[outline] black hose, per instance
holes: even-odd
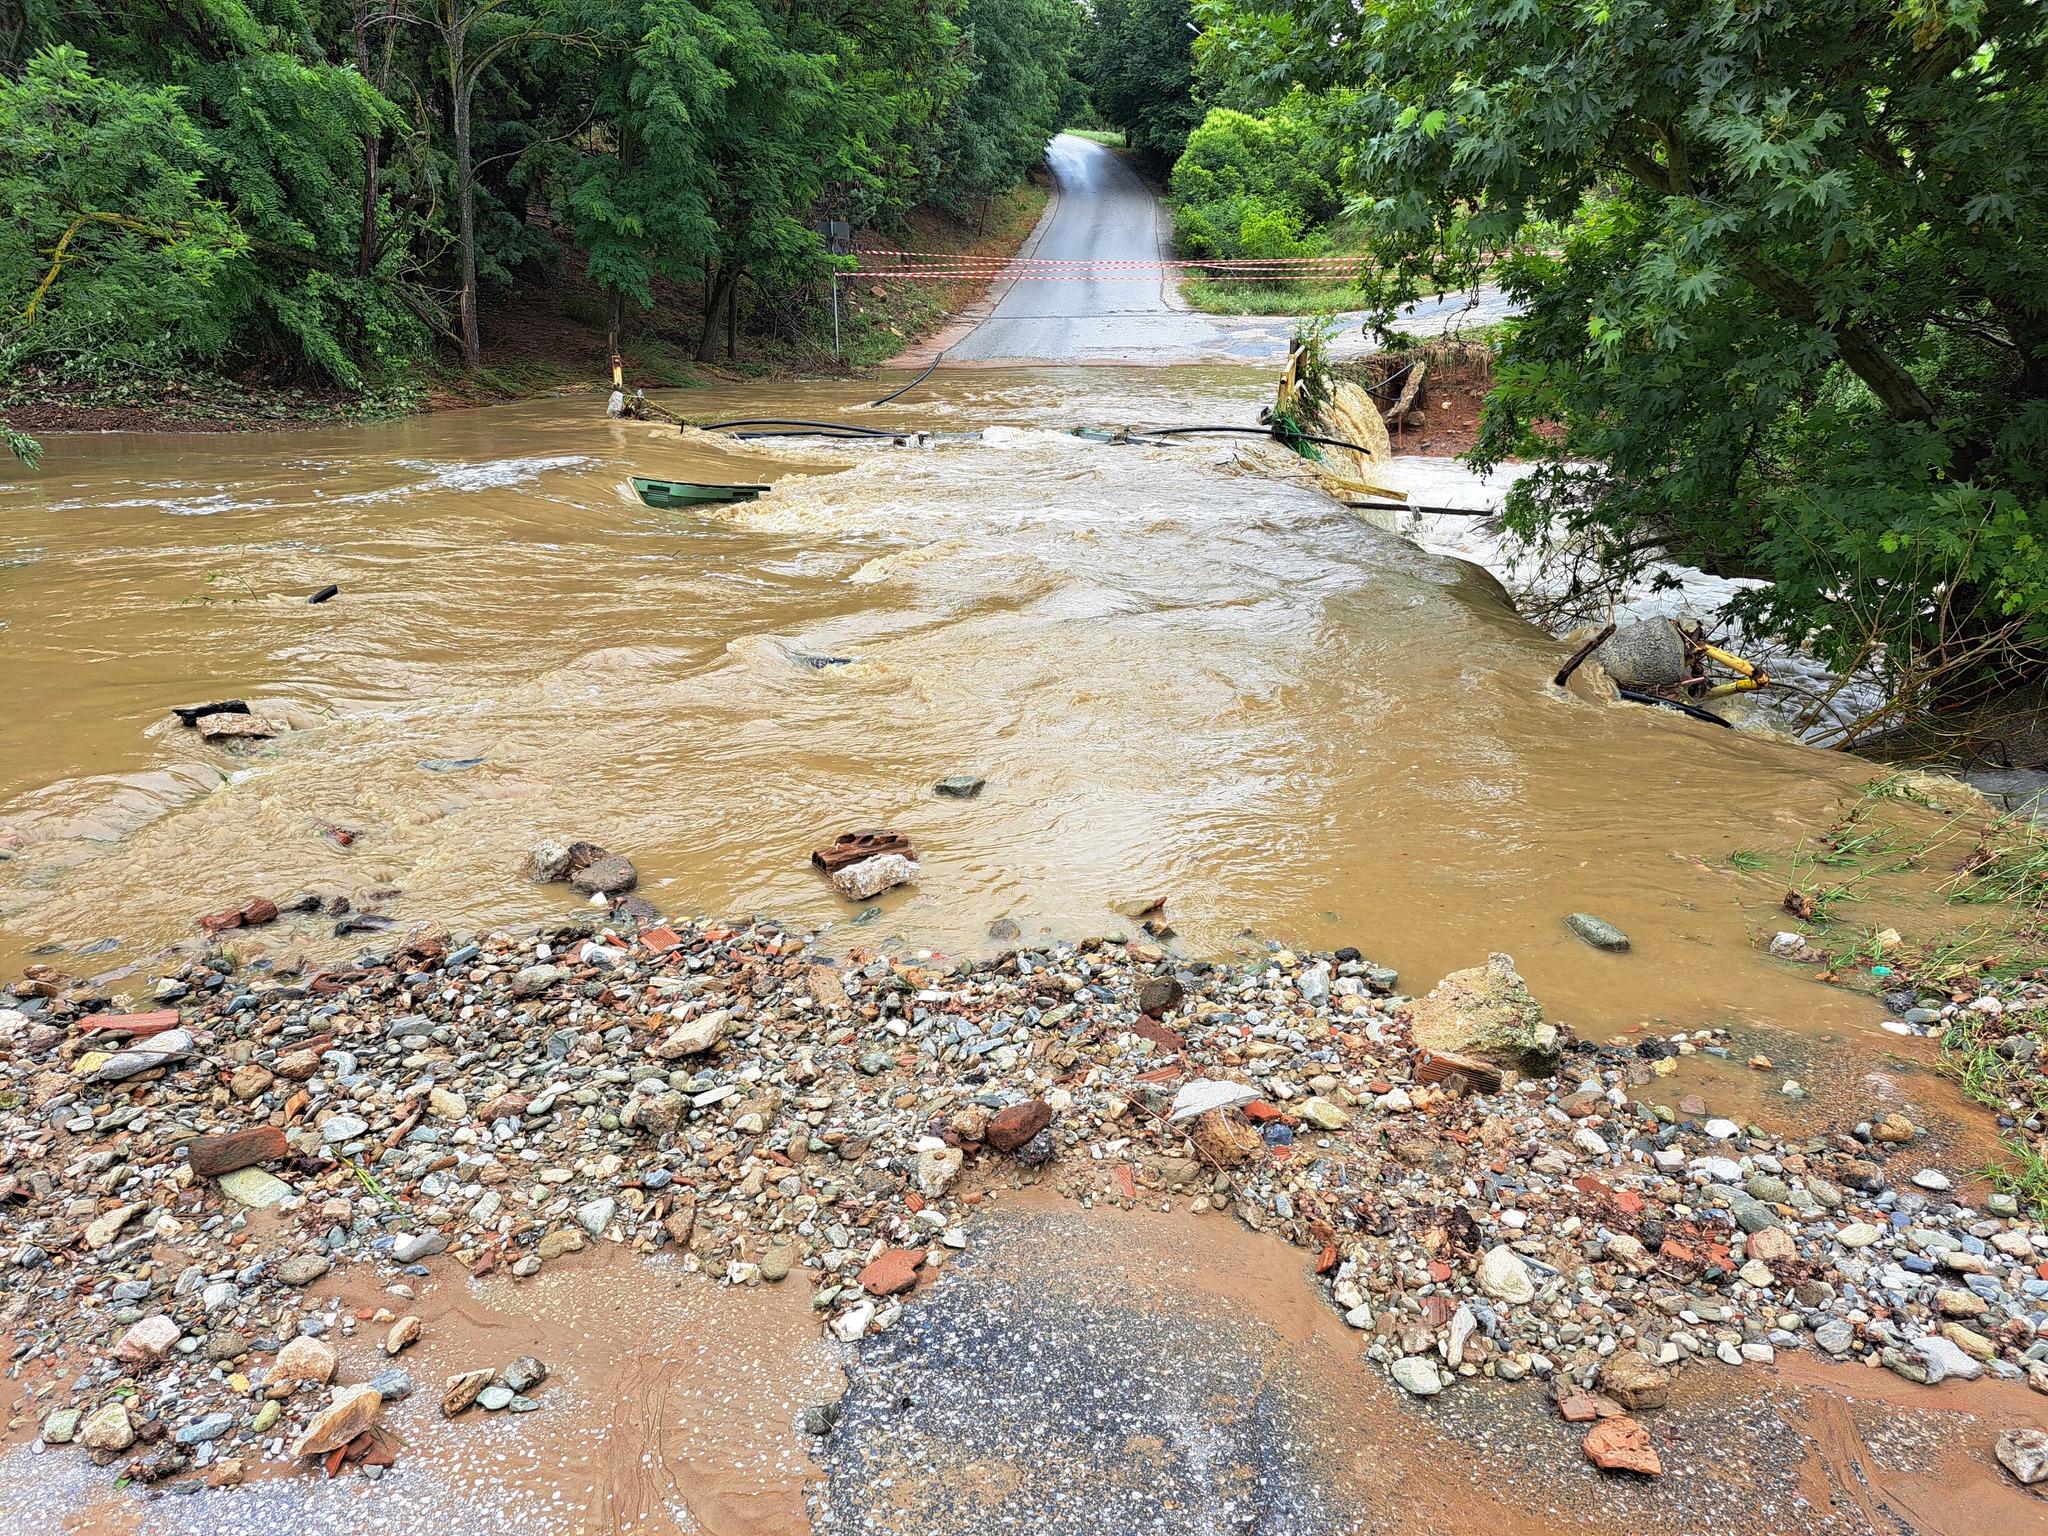
[[[843,432],[822,432],[812,429],[779,429],[764,431],[743,431],[730,434],[737,440],[742,441],[777,438],[821,438],[825,440],[866,441],[881,439],[896,441],[910,438],[917,435],[912,431],[872,434],[854,434]]]
[[[879,399],[868,403],[868,408],[875,408],[895,400],[915,388],[925,380],[940,365],[946,353],[942,350],[922,374],[900,389]]]
[[[1660,706],[1678,711],[1690,717],[1728,728],[1734,728],[1731,722],[1709,712],[1689,704],[1655,695],[1617,686],[1618,695],[1624,700],[1639,704]]]
[[[1143,436],[1166,436],[1202,433],[1227,433],[1268,436],[1284,443],[1301,441],[1337,447],[1372,456],[1373,450],[1351,442],[1285,430],[1275,427],[1194,426],[1151,429],[1133,429],[1135,434]]]
[[[309,604],[316,605],[324,603],[337,595],[340,589],[337,584],[329,584],[313,594],[308,599]]]
[[[704,424],[698,429],[706,432],[753,426],[814,428],[854,435],[881,437],[894,437],[907,435],[900,431],[888,431],[854,425],[779,418],[764,418]]]

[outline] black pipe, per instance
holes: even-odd
[[[706,432],[753,426],[802,427],[828,430],[849,434],[880,437],[894,437],[908,435],[900,431],[887,431],[853,425],[780,418],[764,418],[704,424],[698,429]]]
[[[1229,433],[1268,436],[1284,443],[1301,441],[1343,448],[1372,457],[1373,450],[1351,442],[1285,430],[1274,427],[1193,426],[1189,427],[1150,429],[1133,429],[1135,434],[1145,436],[1167,436],[1200,433]]]
[[[340,588],[335,584],[330,584],[311,595],[308,600],[309,604],[317,605],[324,603],[338,594]]]
[[[1719,725],[1726,728],[1734,728],[1731,722],[1707,711],[1682,702],[1634,690],[1617,685],[1617,692],[1622,699],[1639,704],[1660,706],[1676,710],[1690,717]]]
[[[914,380],[893,393],[868,403],[868,408],[874,408],[888,403],[909,392],[923,382],[940,365],[946,353],[942,350],[927,369]]]
[[[866,441],[880,438],[894,441],[907,439],[917,435],[912,431],[871,434],[854,434],[846,432],[823,432],[813,429],[791,429],[787,430],[751,431],[735,432],[731,434],[736,440],[745,441],[772,438],[823,438],[827,440]]]

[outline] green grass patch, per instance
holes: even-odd
[[[1070,126],[1062,129],[1062,133],[1081,138],[1112,148],[1121,149],[1128,147],[1125,136],[1121,130],[1106,130],[1075,127]]]

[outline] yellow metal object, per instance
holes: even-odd
[[[1768,675],[1759,670],[1752,676],[1719,684],[1708,690],[1704,698],[1711,700],[1763,689],[1769,685]]]
[[[1764,679],[1765,675],[1751,662],[1712,645],[1702,643],[1695,647],[1696,654],[1716,662],[1744,678]]]

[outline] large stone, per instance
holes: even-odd
[[[324,1385],[331,1381],[337,1368],[337,1358],[335,1349],[322,1339],[301,1335],[287,1342],[276,1356],[270,1375],[271,1382],[290,1381]]]
[[[134,1431],[126,1406],[118,1401],[104,1405],[86,1418],[77,1431],[77,1442],[88,1449],[115,1452],[125,1450],[134,1443]]]
[[[554,883],[565,879],[570,871],[572,856],[569,846],[557,840],[549,839],[536,844],[530,856],[530,871],[533,879],[540,883]]]
[[[46,1445],[62,1445],[72,1443],[77,1437],[83,1415],[80,1409],[57,1409],[46,1415],[40,1430],[40,1437]]]
[[[131,1326],[113,1348],[114,1357],[130,1364],[152,1364],[164,1359],[183,1335],[179,1324],[169,1316],[158,1315],[142,1319]]]
[[[578,1223],[593,1238],[600,1236],[610,1224],[617,1210],[616,1198],[606,1196],[595,1199],[580,1206],[575,1213]]]
[[[266,1067],[253,1063],[248,1063],[236,1069],[229,1081],[230,1094],[239,1102],[246,1103],[259,1097],[271,1087],[275,1080],[274,1076]]]
[[[572,872],[569,882],[573,889],[585,894],[619,895],[632,890],[637,884],[637,872],[631,861],[620,855],[608,855]]]
[[[263,1169],[249,1167],[219,1177],[218,1184],[222,1192],[239,1203],[253,1209],[267,1209],[292,1194],[291,1186]]]
[[[962,1171],[964,1153],[959,1149],[948,1146],[925,1149],[917,1154],[916,1181],[919,1192],[928,1199],[936,1199],[945,1195]]]
[[[437,1118],[454,1121],[466,1119],[470,1110],[464,1096],[437,1086],[428,1092],[428,1110]]]
[[[1178,1006],[1184,999],[1184,988],[1178,980],[1171,976],[1155,976],[1145,979],[1138,987],[1136,1000],[1141,1013],[1162,1019],[1168,1011]]]
[[[890,888],[914,881],[919,875],[919,864],[899,853],[882,853],[830,872],[827,879],[842,896],[850,900],[864,900]]]
[[[321,1455],[346,1445],[376,1423],[384,1400],[375,1385],[361,1384],[337,1389],[330,1405],[314,1416],[306,1431],[293,1445],[291,1453],[294,1457]]]
[[[1422,1049],[1469,1053],[1534,1074],[1548,1074],[1556,1070],[1565,1038],[1559,1028],[1544,1019],[1541,1008],[1514,969],[1511,956],[1495,952],[1485,966],[1451,973],[1428,996],[1407,1005],[1405,1013],[1415,1045]]]
[[[688,1102],[680,1092],[665,1092],[656,1094],[636,1096],[626,1116],[627,1127],[658,1135],[672,1134],[680,1128],[688,1108]]]
[[[1300,1117],[1324,1131],[1340,1131],[1349,1124],[1349,1116],[1343,1109],[1328,1099],[1318,1096],[1309,1098],[1299,1110]]]
[[[1481,1261],[1476,1278],[1480,1289],[1491,1297],[1515,1305],[1525,1305],[1534,1299],[1536,1287],[1528,1268],[1512,1249],[1502,1245],[1490,1250]]]
[[[1995,1445],[1995,1454],[1998,1460],[2021,1484],[2030,1486],[2048,1480],[2048,1434],[2038,1429],[2020,1427],[2002,1431]]]
[[[331,1267],[331,1262],[326,1256],[317,1254],[300,1254],[291,1256],[278,1266],[278,1278],[288,1285],[301,1287],[312,1284],[327,1274]]]
[[[481,1368],[449,1376],[440,1408],[444,1415],[452,1418],[465,1411],[475,1403],[480,1393],[491,1383],[494,1373],[491,1368]]]
[[[198,1138],[186,1144],[187,1160],[195,1175],[215,1177],[260,1163],[281,1159],[290,1153],[284,1130],[273,1126],[259,1126],[247,1130]]]
[[[1421,1356],[1403,1356],[1393,1361],[1389,1368],[1391,1377],[1407,1391],[1417,1396],[1433,1396],[1443,1390],[1444,1382],[1433,1362]]]
[[[321,1140],[329,1145],[340,1145],[357,1140],[365,1136],[369,1130],[368,1122],[360,1116],[343,1113],[337,1113],[328,1118],[320,1127]]]
[[[708,1051],[718,1043],[730,1022],[730,1013],[719,1008],[682,1022],[674,1027],[653,1053],[658,1058],[667,1060]]]
[[[1663,1469],[1647,1430],[1633,1419],[1624,1416],[1606,1419],[1595,1424],[1583,1440],[1583,1449],[1588,1459],[1603,1470],[1624,1470],[1652,1476],[1661,1476]]]
[[[985,1142],[997,1152],[1014,1153],[1050,1124],[1052,1117],[1051,1107],[1045,1100],[1034,1098],[1000,1110],[990,1117],[984,1135]]]
[[[1798,1256],[1796,1241],[1790,1232],[1776,1225],[1761,1228],[1747,1237],[1747,1251],[1750,1258],[1760,1261],[1774,1268],[1795,1261]]]
[[[589,1247],[589,1239],[581,1228],[571,1226],[555,1230],[544,1235],[535,1249],[536,1255],[545,1262],[568,1253],[581,1251]]]
[[[127,1223],[146,1208],[143,1204],[126,1204],[99,1215],[86,1226],[83,1236],[86,1247],[95,1251],[109,1246]]]
[[[1631,1411],[1645,1411],[1663,1407],[1669,1399],[1670,1373],[1654,1365],[1636,1349],[1617,1349],[1600,1367],[1599,1384],[1603,1392]]]
[[[1630,941],[1627,935],[1617,928],[1601,919],[1586,913],[1576,912],[1567,915],[1566,924],[1575,935],[1594,947],[1611,952],[1622,952],[1630,949]]]

